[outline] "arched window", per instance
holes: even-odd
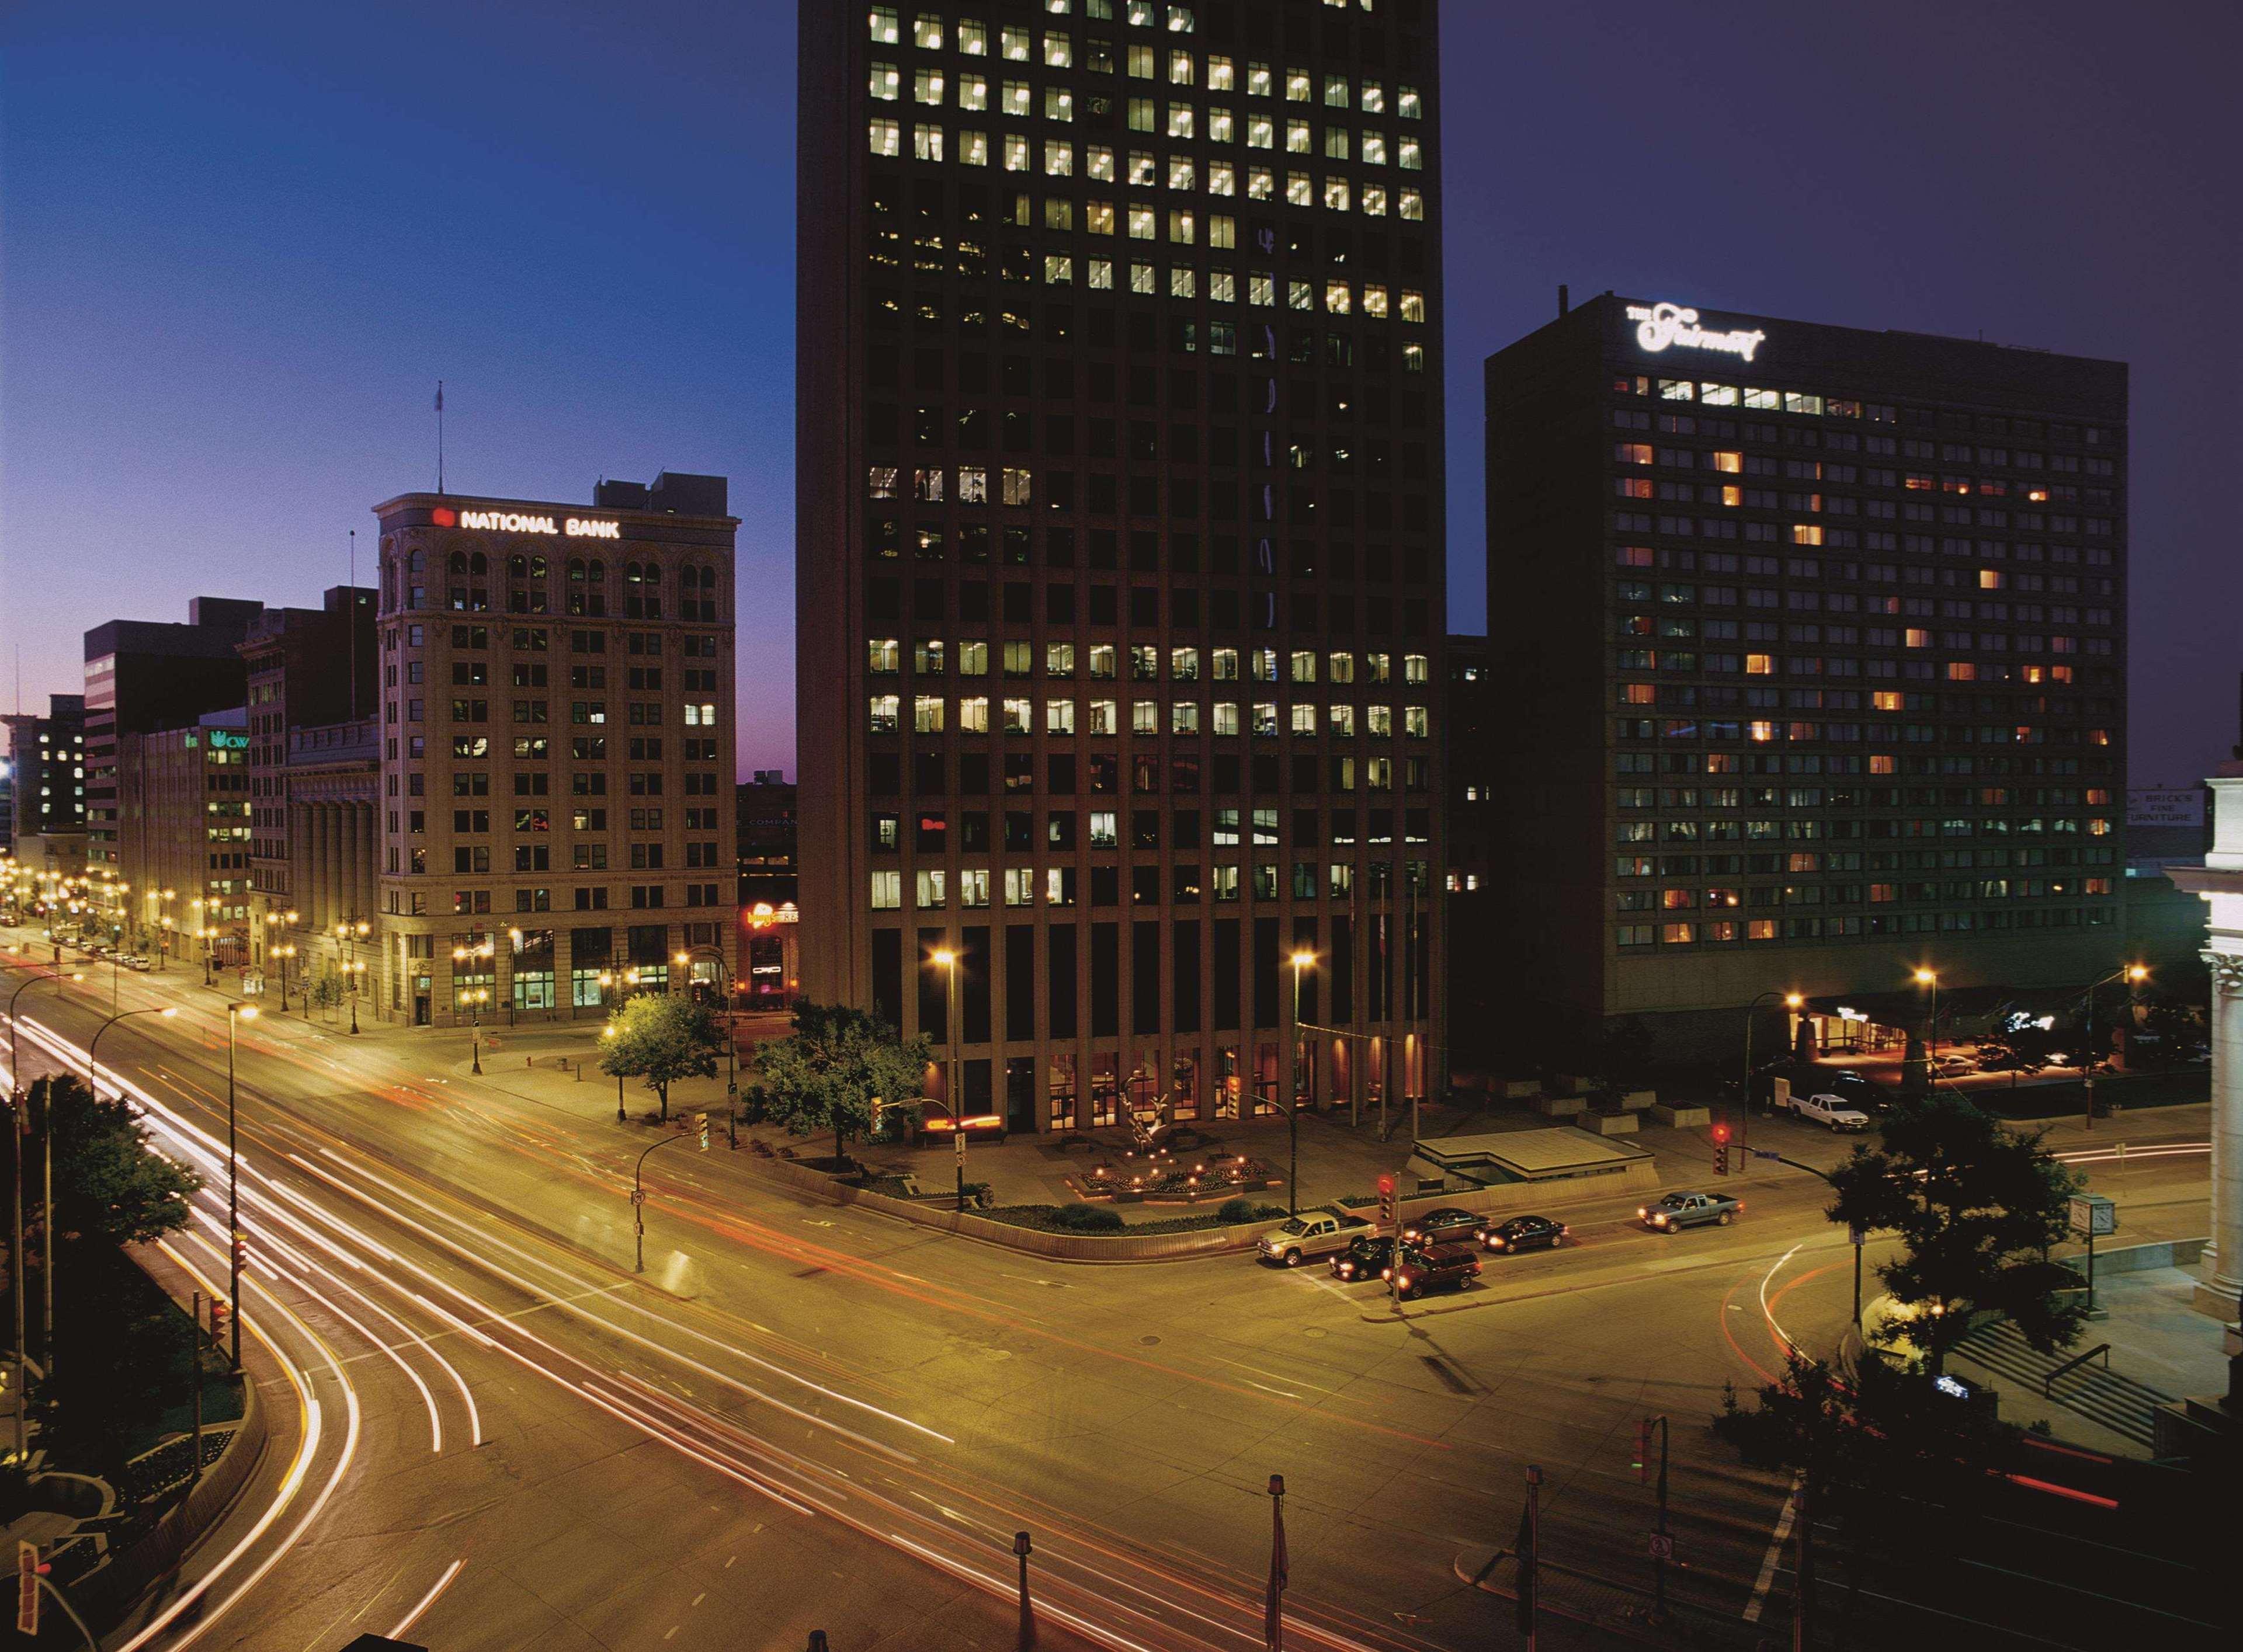
[[[469,562],[470,571],[473,575],[478,578],[487,576],[488,570],[488,561],[485,554],[480,550],[472,554]]]
[[[448,570],[452,574],[464,576],[468,570],[468,561],[464,554],[455,550],[449,554],[448,564]]]

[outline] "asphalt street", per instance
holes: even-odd
[[[298,1021],[246,1023],[236,1055],[259,1381],[280,1426],[259,1483],[130,1644],[318,1647],[403,1624],[434,1648],[797,1646],[825,1627],[835,1649],[1014,1645],[1013,1532],[1031,1532],[1041,1646],[1259,1647],[1270,1546],[1269,1475],[1285,1476],[1290,1645],[1398,1649],[1515,1646],[1508,1603],[1458,1579],[1516,1532],[1528,1464],[1544,1468],[1543,1552],[1569,1567],[1647,1588],[1653,1494],[1630,1466],[1638,1418],[1672,1418],[1670,1591],[1718,1621],[1777,1634],[1788,1620],[1787,1485],[1743,1469],[1705,1429],[1728,1382],[1748,1387],[1780,1366],[1784,1339],[1827,1351],[1846,1334],[1854,1256],[1813,1175],[1761,1162],[1726,1185],[1748,1201],[1736,1226],[1666,1237],[1640,1231],[1631,1199],[1562,1208],[1574,1240],[1557,1252],[1488,1262],[1472,1290],[1391,1310],[1376,1290],[1228,1257],[1137,1267],[1065,1266],[817,1201],[778,1185],[750,1156],[668,1145],[646,1160],[647,1273],[632,1273],[631,1161],[657,1138],[588,1085],[581,1107],[542,1105]],[[220,1002],[177,975],[126,978],[120,1007],[181,1004],[178,1020],[134,1017],[104,1038],[103,1064],[213,1183],[172,1265],[223,1274],[222,1160],[226,1051]],[[24,1000],[26,1074],[82,1055],[111,998],[109,981]],[[2132,1164],[2112,1184],[2134,1221],[2186,1226],[2203,1198],[2202,1158]],[[1753,1145],[1828,1165],[1846,1145],[1807,1125],[1755,1120]],[[2201,1140],[2199,1115],[2129,1132]],[[251,1528],[284,1488],[290,1498],[261,1533]]]

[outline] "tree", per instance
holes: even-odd
[[[129,1104],[119,1098],[98,1098],[74,1076],[37,1079],[29,1091],[32,1118],[48,1120],[55,1145],[54,1179],[59,1234],[64,1241],[117,1246],[145,1243],[185,1227],[189,1219],[188,1199],[203,1184],[194,1171],[152,1150],[147,1132]]]
[[[610,1076],[641,1078],[657,1095],[662,1119],[668,1120],[668,1091],[672,1084],[686,1078],[714,1077],[717,1056],[728,1035],[706,1009],[681,997],[650,993],[629,999],[616,1019],[614,1034],[604,1041],[600,1069]]]
[[[923,1096],[925,1077],[933,1058],[931,1043],[923,1037],[903,1043],[894,1029],[872,1013],[841,1004],[805,1004],[797,1008],[791,1036],[764,1044],[755,1054],[749,1094],[750,1116],[777,1123],[798,1138],[828,1129],[834,1132],[837,1165],[849,1137],[875,1132],[883,1104],[909,1104]]]
[[[1880,1125],[1880,1143],[1861,1146],[1830,1177],[1838,1197],[1827,1212],[1832,1220],[1901,1236],[1905,1253],[1878,1269],[1878,1276],[1902,1311],[1889,1317],[1880,1338],[1923,1354],[1934,1375],[1943,1371],[1946,1353],[1967,1331],[1973,1310],[2002,1313],[2036,1350],[2049,1353],[2076,1340],[2085,1311],[2073,1272],[2050,1260],[2048,1252],[2068,1229],[2068,1202],[2078,1179],[2044,1151],[2040,1133],[2017,1134],[1955,1092],[1897,1102]]]

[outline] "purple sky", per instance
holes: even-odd
[[[434,482],[433,381],[446,379],[450,484],[461,490],[581,500],[601,473],[646,480],[662,467],[728,473],[742,526],[741,765],[791,769],[792,13],[791,0],[205,7],[28,0],[0,24],[0,644],[20,647],[25,699],[79,687],[80,633],[110,616],[176,619],[198,591],[301,604],[344,578],[347,530],[371,546],[371,503]],[[2229,78],[2243,36],[2233,3],[1948,3],[1546,6],[1448,0],[1446,150],[1452,621],[1482,629],[1478,361],[1552,315],[1559,281],[1808,319],[1957,334],[2128,360],[2133,365],[2133,782],[2196,777],[2233,742],[2242,563],[2213,493],[2232,474],[2239,218]]]

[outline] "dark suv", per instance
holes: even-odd
[[[1461,1288],[1480,1273],[1480,1263],[1470,1246],[1455,1244],[1425,1246],[1405,1246],[1394,1282],[1398,1295],[1406,1300],[1431,1289]]]

